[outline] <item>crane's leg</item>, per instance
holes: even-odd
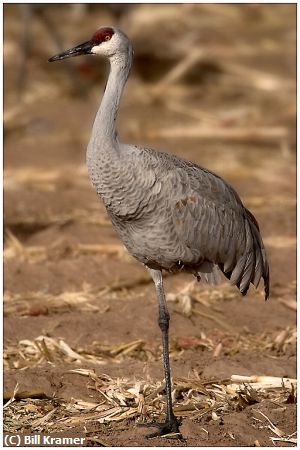
[[[146,425],[149,426],[158,428],[158,432],[151,434],[146,437],[152,437],[161,436],[170,433],[177,433],[181,436],[179,429],[180,423],[174,414],[172,405],[171,388],[171,381],[169,357],[169,338],[168,334],[170,317],[167,308],[164,291],[162,275],[162,271],[158,270],[148,269],[154,281],[159,305],[159,312],[158,323],[162,333],[163,355],[163,361],[165,374],[166,390],[167,414],[167,419],[165,423],[151,423]]]

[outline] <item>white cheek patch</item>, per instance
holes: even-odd
[[[114,51],[115,44],[110,40],[108,41],[103,41],[102,43],[91,48],[91,53],[98,55],[110,56]]]
[[[91,48],[91,53],[96,54],[103,54],[103,50],[101,48],[101,44],[99,45],[97,45]]]

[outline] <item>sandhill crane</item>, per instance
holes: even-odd
[[[174,272],[184,269],[198,278],[204,277],[210,284],[215,281],[218,272],[224,274],[245,296],[251,282],[256,288],[263,277],[265,289],[265,299],[269,297],[269,268],[263,243],[256,219],[243,205],[237,193],[226,181],[203,167],[170,154],[149,148],[121,143],[116,132],[116,122],[121,96],[132,65],[133,53],[131,42],[123,32],[113,27],[102,27],[94,33],[90,40],[49,59],[50,62],[85,54],[104,56],[110,60],[110,72],[101,104],[96,116],[87,150],[87,165],[90,178],[105,206],[113,225],[129,252],[148,269],[155,284],[159,307],[158,323],[162,333],[163,358],[166,386],[167,417],[165,423],[149,423],[159,430],[149,436],[155,436],[176,433],[180,436],[180,421],[175,417],[172,404],[168,338],[169,318],[163,284],[162,270]]]

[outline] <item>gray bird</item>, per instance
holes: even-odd
[[[154,281],[159,305],[158,323],[162,333],[163,353],[166,387],[167,417],[165,423],[148,423],[159,430],[150,437],[172,433],[180,433],[180,420],[175,417],[172,406],[168,335],[169,319],[163,285],[162,270],[173,272],[184,269],[200,279],[204,277],[210,283],[214,283],[222,272],[245,296],[251,283],[256,287],[263,277],[265,290],[265,299],[269,298],[269,269],[263,242],[256,219],[243,205],[237,193],[226,181],[210,171],[196,164],[170,154],[149,148],[121,143],[116,130],[116,122],[121,96],[133,62],[133,49],[128,37],[119,29],[112,27],[102,27],[86,42],[50,58],[50,62],[85,54],[104,56],[110,60],[110,72],[104,94],[93,127],[86,158],[90,179],[105,206],[114,227],[130,254],[147,267]]]

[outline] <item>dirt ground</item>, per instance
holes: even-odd
[[[42,13],[55,24],[67,48],[87,39],[101,25],[119,23],[132,39],[136,48],[136,64],[123,99],[119,120],[119,133],[123,141],[164,149],[209,168],[229,181],[258,220],[270,263],[271,293],[269,302],[264,301],[262,287],[251,289],[245,298],[226,283],[216,287],[193,283],[193,277],[184,273],[164,277],[170,314],[171,367],[174,384],[175,413],[182,418],[182,440],[167,438],[146,439],[147,429],[137,424],[164,417],[165,406],[160,336],[154,287],[143,267],[126,253],[89,181],[85,167],[85,151],[94,115],[105,85],[105,66],[91,58],[48,65],[47,59],[58,51],[42,16],[33,11],[31,32],[33,38],[26,65],[22,63],[24,37],[17,30],[27,14],[16,5],[4,5],[5,100],[4,209],[5,242],[4,261],[4,365],[5,431],[49,432],[70,431],[84,434],[90,446],[249,446],[294,446],[296,434],[296,264],[295,52],[295,5],[136,5],[119,18],[108,6],[96,5],[69,20],[71,5],[49,5]],[[205,50],[204,56],[172,82],[165,78],[169,71],[191,51],[188,42],[196,37]],[[243,382],[242,376],[264,377]],[[164,17],[171,18],[166,27],[160,27]]]

